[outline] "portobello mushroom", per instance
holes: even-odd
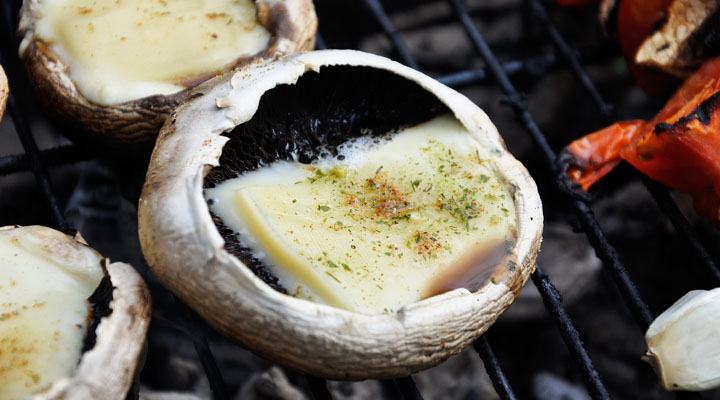
[[[331,379],[362,379],[404,376],[435,365],[457,353],[482,334],[515,299],[532,270],[540,244],[543,216],[537,188],[524,167],[508,153],[497,131],[484,112],[465,97],[425,75],[382,57],[350,50],[297,53],[275,61],[255,64],[213,79],[196,88],[163,126],[152,156],[139,205],[139,228],[143,254],[160,280],[216,328],[261,355],[294,368]],[[351,304],[329,301],[334,296],[361,297],[362,289],[334,283],[360,281],[363,264],[368,264],[367,275],[406,271],[398,278],[375,283],[391,290],[416,281],[414,275],[436,264],[436,274],[422,282],[434,288],[423,292],[416,285],[396,308],[372,304],[375,297]],[[260,185],[234,191],[247,202],[236,207],[240,228],[213,207],[224,200],[212,191],[238,177],[249,178]],[[288,222],[273,217],[282,213],[308,218],[309,230],[293,232],[303,236],[309,249],[328,239],[316,257],[296,247],[284,235],[293,229]],[[511,238],[503,242],[498,256],[496,247],[472,240],[484,226],[503,224]],[[457,235],[468,239],[436,257],[421,251],[421,244],[442,243],[442,235]],[[308,293],[281,275],[284,267],[288,275],[305,275]],[[278,167],[295,171],[276,178],[256,174]],[[449,126],[448,139],[427,138],[423,134]],[[327,220],[312,218],[339,211],[347,223],[339,227],[334,215]],[[505,195],[509,208],[481,202],[496,200]],[[283,180],[280,192],[270,192],[272,181]],[[307,191],[309,197],[284,194],[283,190]],[[403,235],[421,234],[403,244],[396,239]],[[461,182],[438,193],[433,186]],[[371,260],[370,242],[382,251]],[[454,146],[449,136],[460,136],[463,146]],[[386,296],[381,288],[365,296]],[[504,207],[508,217],[491,216]],[[427,219],[426,231],[419,231],[422,217]],[[410,172],[423,173],[422,177],[402,176]],[[362,192],[353,203],[351,190]],[[347,255],[337,249],[347,245]],[[333,207],[349,207],[343,213]],[[368,236],[379,231],[382,237]]]
[[[122,263],[111,263],[85,244],[80,236],[73,238],[55,230],[40,226],[17,227],[7,226],[0,228],[0,252],[2,283],[0,290],[3,299],[0,316],[0,340],[3,344],[3,351],[0,355],[0,397],[7,399],[24,399],[32,395],[34,399],[125,399],[138,370],[150,317],[150,297],[147,287],[132,266]]]
[[[71,128],[66,130],[74,139],[127,147],[137,143],[151,146],[167,116],[187,95],[188,89],[215,75],[258,60],[313,48],[317,22],[312,0],[258,0],[194,2],[190,4],[164,1],[148,2],[138,0],[86,2],[78,0],[45,1],[25,0],[20,12],[19,34],[22,38],[20,52],[27,74],[40,102],[47,112]]]

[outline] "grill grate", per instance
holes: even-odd
[[[18,107],[13,92],[17,86],[13,85],[15,81],[13,72],[8,72],[9,80],[10,93],[7,100],[7,104],[6,108],[14,122],[17,133],[26,155],[24,159],[25,164],[31,169],[58,226],[63,231],[69,234],[72,230],[64,215],[54,194],[46,166],[41,160],[37,145],[30,132],[30,128],[23,112]],[[14,168],[19,169],[18,163],[13,164],[11,159],[8,163],[8,169]],[[18,161],[23,160],[17,156]]]
[[[516,399],[514,392],[498,361],[492,348],[489,343],[487,338],[484,335],[473,343],[473,346],[483,360],[486,369],[496,391],[502,400],[512,400]]]
[[[553,24],[541,0],[525,0],[524,5],[541,24],[558,53],[500,64],[460,0],[448,0],[458,21],[465,31],[476,52],[485,62],[486,68],[457,71],[437,78],[442,82],[456,88],[492,80],[502,89],[507,101],[543,156],[547,168],[556,176],[559,171],[557,156],[528,110],[524,100],[509,78],[519,73],[541,77],[549,71],[563,67],[569,67],[578,83],[589,96],[601,117],[607,122],[613,121],[613,108],[605,101],[581,64],[585,59],[601,59],[609,53],[603,49],[576,54]],[[20,63],[16,56],[17,42],[13,40],[19,1],[2,3],[2,11],[6,29],[0,59],[7,72],[11,88],[7,109],[23,147],[24,154],[0,157],[0,176],[31,169],[58,227],[65,232],[72,232],[73,228],[64,216],[50,180],[47,168],[92,158],[89,152],[75,145],[66,145],[40,152],[28,124],[30,100],[14,94],[26,93]],[[654,318],[649,308],[630,277],[616,250],[609,242],[587,203],[583,199],[572,198],[571,203],[582,227],[599,257],[612,276],[639,328],[644,331]],[[538,264],[532,278],[565,343],[581,371],[590,394],[595,399],[609,399],[610,395],[581,340],[579,334],[563,306],[561,295]],[[196,314],[177,299],[176,310],[171,321],[166,321],[185,333],[192,341],[216,399],[227,399],[228,394],[223,378],[200,326],[205,325]],[[697,236],[664,186],[643,177],[643,182],[652,196],[680,235],[686,238],[688,246],[715,280],[720,284],[720,272],[716,262]],[[379,0],[364,0],[364,5],[392,44],[400,61],[415,69],[419,68]],[[515,394],[486,336],[474,342],[474,347],[482,359],[495,388],[502,399],[516,399]],[[405,399],[423,399],[411,376],[387,382]],[[330,394],[323,379],[307,376],[307,382],[315,399],[331,399]],[[558,189],[572,197],[562,181],[558,179]],[[327,48],[326,41],[318,35],[317,48]]]

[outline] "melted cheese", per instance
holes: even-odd
[[[30,395],[47,389],[54,380],[71,374],[79,361],[89,313],[88,298],[98,285],[103,276],[99,256],[88,249],[71,246],[57,240],[58,233],[44,227],[41,235],[27,233],[27,227],[0,232],[0,399],[24,399]],[[54,259],[52,252],[62,259]]]
[[[235,64],[238,59],[254,55],[267,47],[270,35],[257,21],[255,3],[251,0],[39,0],[33,3],[38,17],[35,33],[51,44],[53,49],[70,68],[70,75],[84,97],[99,104],[106,105],[116,104],[152,95],[166,95],[180,91]]]
[[[455,119],[445,116],[403,131],[383,140],[366,139],[347,143],[340,148],[341,157],[326,157],[310,166],[294,162],[277,162],[228,181],[205,191],[212,209],[272,271],[291,294],[346,309],[368,313],[391,312],[431,294],[434,283],[462,264],[480,265],[483,261],[472,258],[490,247],[505,245],[504,241],[515,234],[516,218],[513,198],[505,185],[498,180],[488,156],[478,143]]]

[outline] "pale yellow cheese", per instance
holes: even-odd
[[[267,47],[270,35],[257,21],[255,3],[251,0],[39,0],[34,4],[40,17],[37,22],[36,34],[52,44],[52,48],[70,68],[70,75],[84,97],[99,104],[110,105],[158,94],[166,95],[177,92],[234,64],[238,59],[254,55]]]
[[[88,249],[70,247],[56,240],[57,232],[46,236],[28,235],[27,227],[0,232],[0,398],[9,400],[26,398],[30,395],[47,389],[54,380],[71,374],[80,360],[83,339],[86,333],[89,308],[88,298],[99,284],[103,274],[98,255]],[[62,260],[53,259],[53,250]]]
[[[280,283],[292,294],[346,309],[370,313],[391,312],[406,304],[419,300],[431,284],[450,268],[487,243],[500,243],[514,234],[516,219],[513,197],[506,186],[499,181],[487,156],[476,140],[453,118],[445,116],[406,130],[376,144],[352,142],[341,149],[342,159],[326,158],[310,166],[298,163],[278,162],[225,182],[205,192],[212,204],[211,208],[270,268],[280,279]]]

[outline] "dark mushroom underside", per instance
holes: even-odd
[[[83,340],[82,354],[95,347],[97,336],[96,329],[103,318],[110,315],[112,311],[110,304],[113,298],[113,291],[114,289],[110,277],[106,274],[100,282],[98,286],[88,299],[90,306],[90,312],[88,316],[87,332]]]
[[[212,188],[217,184],[278,160],[292,160],[295,154],[301,163],[310,163],[323,154],[337,155],[337,147],[349,139],[367,135],[379,137],[429,120],[438,115],[449,112],[448,108],[433,95],[415,83],[390,72],[367,67],[331,66],[322,68],[320,73],[309,71],[299,78],[296,84],[279,86],[266,92],[261,98],[258,109],[252,119],[224,135],[231,138],[224,147],[219,166],[211,169],[205,179],[204,188]],[[237,257],[265,282],[278,291],[285,292],[271,272],[238,239],[236,234],[222,222],[219,217],[213,214],[213,220],[225,242],[225,249]]]

